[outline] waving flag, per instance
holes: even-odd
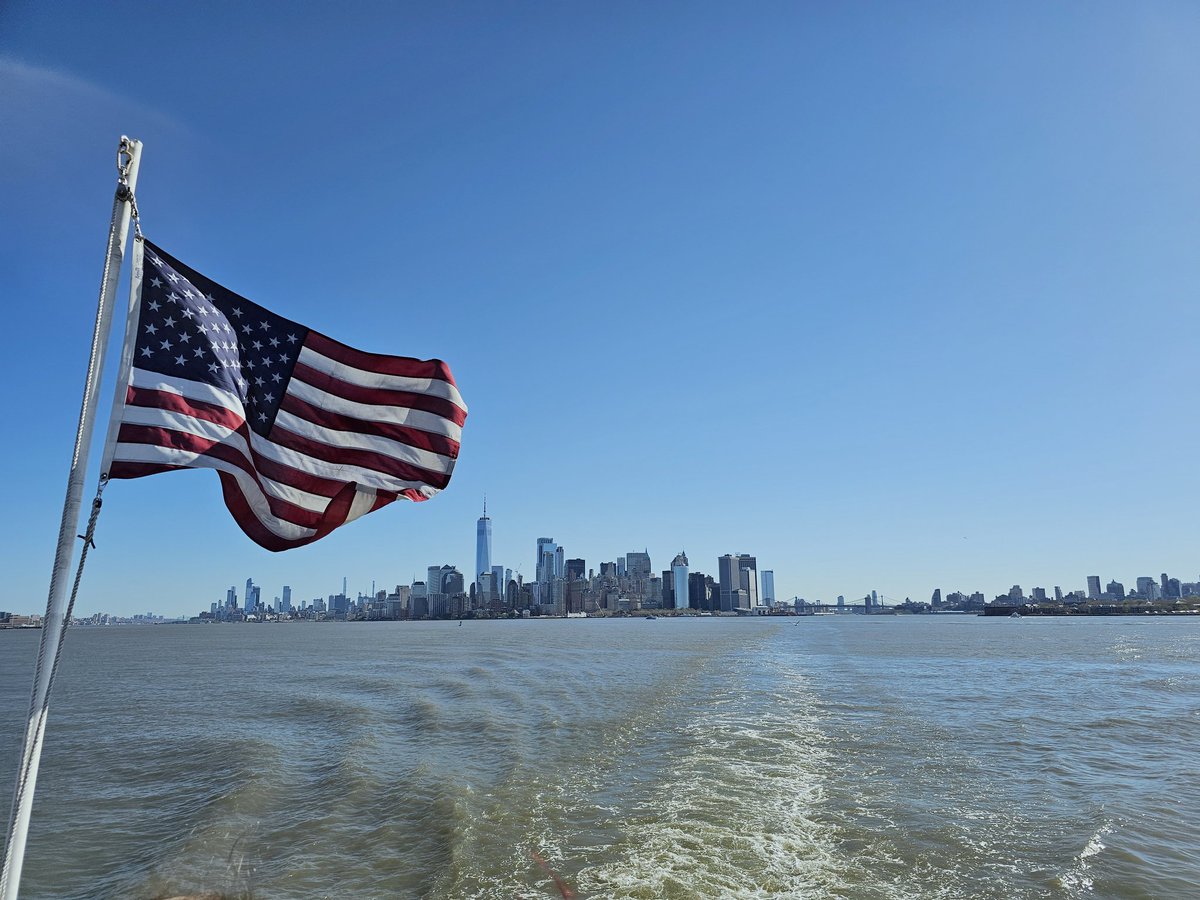
[[[209,280],[149,242],[135,244],[135,276],[141,283],[132,353],[132,368],[107,471],[111,478],[133,478],[175,469],[208,468],[219,472],[226,505],[243,531],[259,545],[275,552],[315,541],[339,526],[402,497],[416,501],[426,500],[447,486],[457,458],[467,410],[446,363],[361,352],[262,308]]]

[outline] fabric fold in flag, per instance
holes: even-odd
[[[141,283],[128,384],[107,469],[110,478],[134,478],[176,469],[207,468],[218,471],[226,505],[245,534],[267,550],[278,551],[311,543],[338,527],[401,498],[423,502],[447,486],[457,458],[467,410],[447,364],[439,360],[420,360],[359,351],[282,317],[222,287],[145,240],[134,249]]]

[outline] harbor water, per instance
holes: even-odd
[[[77,628],[71,632],[53,702],[25,869],[23,898],[152,898],[210,891],[257,898],[561,898],[551,870],[581,898],[1031,898],[1200,896],[1200,621],[1181,618],[991,619],[957,616],[824,616],[762,619],[558,620]],[[15,771],[39,631],[0,631],[0,784],[7,793]]]

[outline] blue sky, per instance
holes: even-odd
[[[223,508],[215,474],[196,470],[113,484],[78,610],[194,612],[252,575],[269,598],[289,583],[298,598],[404,582],[436,562],[471,567],[475,521],[486,491],[498,561],[531,576],[536,537],[552,536],[590,565],[647,547],[658,570],[682,547],[695,568],[715,574],[718,554],[749,551],[774,572],[780,597],[928,596],[934,587],[999,593],[1015,583],[1082,589],[1086,575],[1200,577],[1195,532],[1200,235],[1200,10],[1188,3],[950,4],[381,4],[377,5],[85,4],[14,2],[0,6],[0,118],[9,137],[0,177],[8,213],[0,219],[5,325],[2,467],[10,474],[0,532],[9,610],[43,609],[89,339],[120,133],[145,141],[139,198],[146,235],[212,278],[282,314],[366,350],[447,359],[472,410],[451,488],[425,505],[395,504],[307,548],[273,555],[246,541]]]

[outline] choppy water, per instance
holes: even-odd
[[[581,897],[850,897],[854,898],[1187,897],[1200,896],[1200,622],[1183,620],[986,620],[973,617],[831,617],[799,620],[558,621],[128,628],[72,631],[54,703],[26,865],[25,898],[149,898],[200,890],[251,892],[255,898],[557,898],[561,893],[530,855],[538,851]],[[0,779],[10,789],[38,633],[0,632]]]

